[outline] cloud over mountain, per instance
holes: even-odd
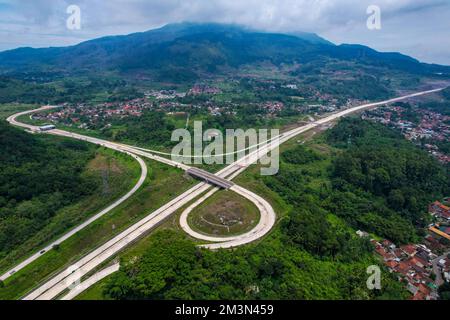
[[[123,34],[147,30],[169,23],[185,21],[204,22],[237,23],[263,30],[285,32],[307,31],[317,33],[337,43],[360,43],[385,51],[398,51],[409,54],[423,61],[450,64],[450,41],[448,34],[450,27],[450,2],[446,0],[292,0],[161,0],[110,0],[106,1],[92,0],[44,0],[24,1],[0,0],[0,50],[22,46],[37,46],[66,45],[105,35]],[[66,30],[66,8],[71,4],[78,4],[82,11],[82,29],[78,31]],[[366,8],[373,3],[382,9],[382,29],[376,32],[366,29]]]

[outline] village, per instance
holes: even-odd
[[[437,201],[429,205],[429,213],[433,219],[433,223],[429,225],[426,235],[423,238],[423,243],[417,244],[409,244],[398,246],[387,239],[379,240],[372,239],[370,240],[386,268],[392,273],[396,274],[405,287],[411,294],[411,300],[434,300],[439,299],[438,288],[446,282],[450,284],[450,208],[439,201]],[[360,237],[369,237],[368,233],[359,230],[357,233]],[[443,202],[448,202],[448,197]]]
[[[450,162],[450,155],[439,148],[439,142],[448,142],[450,138],[450,117],[430,110],[415,107],[414,109],[408,104],[401,103],[374,110],[368,111],[363,114],[362,118],[377,122],[399,130],[401,131],[405,138],[421,146],[434,157],[445,164]]]
[[[36,113],[32,116],[34,120],[55,124],[60,124],[81,129],[101,129],[113,125],[113,121],[122,119],[126,117],[139,117],[148,110],[163,112],[167,115],[186,116],[194,114],[201,114],[215,117],[225,115],[237,115],[237,111],[244,106],[248,107],[260,116],[268,119],[272,119],[295,114],[311,114],[316,116],[339,109],[337,105],[338,100],[328,95],[324,95],[316,92],[310,100],[299,96],[280,96],[278,100],[272,99],[262,100],[258,99],[245,103],[239,103],[227,98],[216,100],[215,96],[220,95],[227,96],[222,90],[214,86],[203,84],[197,84],[184,92],[173,90],[151,90],[145,91],[142,97],[130,100],[118,102],[62,104],[62,108],[50,113]],[[289,94],[300,91],[295,84],[286,84],[279,87],[289,90]],[[349,100],[341,107],[350,107],[363,101]],[[257,87],[262,93],[266,89]],[[269,88],[276,85],[270,84]]]

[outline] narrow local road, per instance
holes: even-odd
[[[433,273],[436,275],[435,284],[438,288],[439,287],[444,284],[445,280],[443,279],[441,269],[438,265],[438,264],[441,259],[445,259],[450,253],[450,252],[446,252],[446,253],[438,257],[432,261]]]

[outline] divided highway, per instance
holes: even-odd
[[[193,187],[110,240],[81,259],[72,266],[77,268],[77,276],[82,277],[104,262],[112,257],[132,242],[140,238],[176,211],[206,192],[211,186],[203,182]],[[367,104],[342,111],[282,134],[266,145],[242,158],[218,172],[216,176],[224,179],[231,180],[263,156],[283,143],[306,131],[354,112],[387,104],[398,101],[439,91],[443,88],[421,92],[380,102]],[[253,193],[235,185],[230,188],[254,202],[262,213],[260,222],[255,229],[246,234],[228,239],[221,239],[219,243],[207,244],[203,246],[211,249],[232,247],[248,243],[256,240],[268,233],[275,223],[275,214],[271,206],[265,200]],[[40,299],[46,300],[52,299],[61,294],[72,282],[70,278],[71,272],[63,271],[26,296],[25,300]],[[127,146],[102,140],[74,134],[59,130],[52,130],[49,134],[63,135],[115,148],[144,156],[158,157],[150,153]],[[170,164],[187,170],[190,168],[175,162]],[[19,124],[19,126],[34,130],[27,125]],[[13,124],[15,118],[7,119]],[[171,161],[163,157],[165,163]],[[208,197],[204,196],[203,201]]]
[[[245,197],[257,205],[261,213],[261,220],[256,228],[245,234],[233,237],[218,237],[206,236],[198,233],[191,229],[187,222],[187,217],[192,210],[216,192],[218,190],[212,190],[190,206],[180,215],[180,224],[184,231],[194,238],[219,243],[207,244],[201,246],[211,249],[226,248],[242,245],[253,241],[260,238],[270,230],[272,226],[272,215],[270,211],[266,212],[259,205],[263,199],[259,199],[257,195],[248,194],[246,189],[240,190],[238,186],[230,188]],[[302,133],[350,114],[363,110],[377,107],[411,98],[436,92],[443,90],[444,88],[430,90],[416,93],[380,102],[366,104],[335,113],[301,127],[294,129],[282,134],[276,139],[259,150],[253,152],[229,166],[235,168],[236,176],[241,172],[250,164],[255,163],[264,154]]]
[[[149,215],[145,218],[96,250],[87,255],[77,263],[68,268],[66,271],[62,272],[26,297],[24,299],[52,299],[66,289],[73,281],[72,272],[76,267],[78,276],[82,277],[111,256],[126,247],[130,242],[135,240],[156,226],[162,221],[174,212],[209,189],[211,186],[205,183],[200,183],[183,194]],[[230,167],[224,169],[216,176],[201,170],[197,170],[185,165],[156,155],[147,151],[129,146],[100,139],[82,135],[57,129],[45,131],[48,134],[67,137],[85,141],[132,155],[137,159],[141,159],[134,154],[143,156],[187,171],[192,170],[196,170],[197,175],[203,175],[208,178],[208,182],[216,183],[217,181],[228,186],[235,185],[224,179],[237,170],[242,170],[242,167]],[[88,221],[67,234],[43,250],[28,259],[5,274],[5,279],[26,266],[38,258],[48,250],[52,248],[54,244],[60,243],[85,227],[94,221]],[[22,112],[9,117],[7,120],[10,124],[27,129],[32,133],[41,132],[39,127],[19,122],[16,119],[21,116],[41,111],[45,111],[57,107],[51,106],[47,106],[34,110]],[[275,221],[275,213],[268,202],[262,202],[267,206],[266,211],[273,212],[273,221]],[[273,224],[266,227],[268,232]],[[101,216],[96,215],[96,220]],[[102,212],[103,216],[107,212]]]
[[[47,252],[53,249],[53,248],[85,228],[121,204],[132,196],[143,184],[147,176],[148,169],[144,161],[139,157],[127,151],[114,147],[110,148],[129,155],[137,160],[141,168],[141,174],[139,180],[131,190],[113,203],[78,226],[74,228],[45,247],[41,249],[19,264],[0,276],[2,282],[18,271],[22,269],[40,257]],[[7,119],[7,121],[14,125],[22,127],[34,131],[40,129],[37,127],[20,123],[15,120],[18,116],[28,114],[32,112],[36,112],[36,110],[19,113],[12,116]],[[52,107],[45,107],[38,110],[47,110]]]

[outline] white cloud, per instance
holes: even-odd
[[[368,45],[380,50],[404,52],[426,61],[450,64],[450,41],[448,36],[450,29],[450,1],[446,0],[157,0],[38,0],[28,1],[0,0],[0,49],[22,46],[37,46],[66,45],[101,36],[143,31],[169,23],[185,21],[237,23],[264,30],[284,32],[301,31],[315,32],[337,43],[359,43]],[[65,26],[66,9],[69,4],[78,4],[82,10],[82,29],[78,31],[67,30]],[[372,4],[380,6],[382,13],[382,31],[371,31],[366,28],[366,8]]]

